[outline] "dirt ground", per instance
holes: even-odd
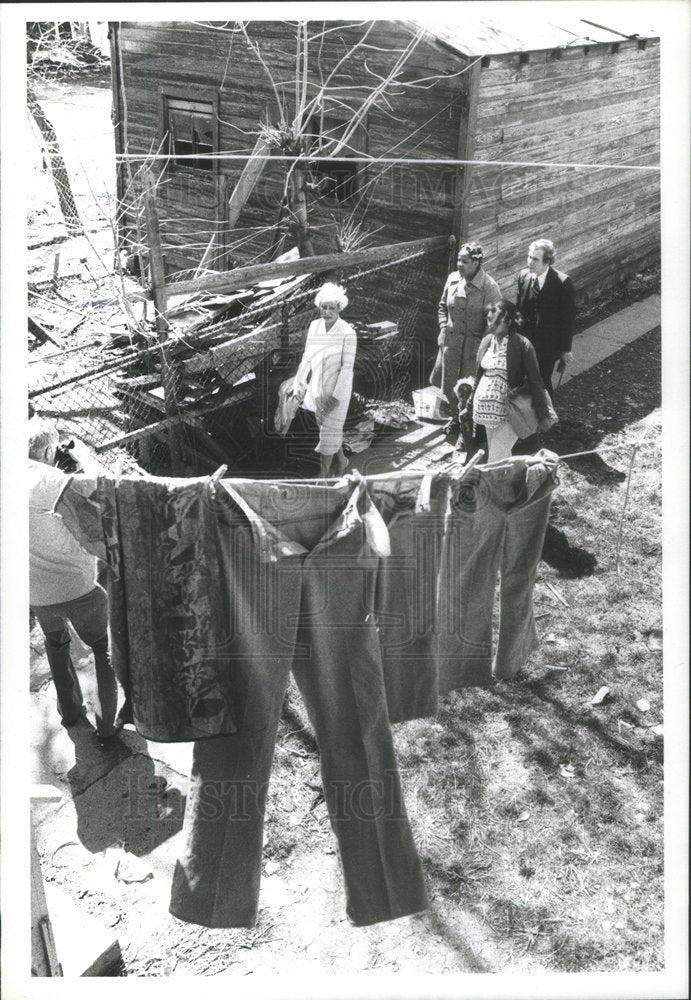
[[[259,922],[253,930],[212,930],[184,924],[166,913],[170,878],[180,839],[190,755],[189,746],[151,744],[127,729],[107,747],[99,747],[89,719],[67,731],[58,725],[39,631],[31,632],[31,702],[32,782],[53,784],[61,798],[32,808],[44,877],[119,937],[123,976],[395,973],[400,977],[461,972],[630,972],[659,970],[664,966],[662,859],[662,685],[660,431],[660,331],[652,331],[573,381],[558,394],[561,422],[546,442],[561,453],[597,446],[602,456],[565,463],[554,504],[554,523],[575,546],[595,556],[594,573],[574,579],[541,562],[536,590],[541,647],[516,681],[458,693],[445,700],[436,718],[396,726],[395,737],[407,806],[430,891],[431,909],[424,914],[364,929],[348,925],[339,865],[320,789],[318,760],[297,695],[292,691],[282,720],[269,795]],[[58,131],[62,115],[83,124],[82,163],[96,190],[95,207],[111,190],[107,79],[95,77],[45,85],[41,95]],[[60,232],[48,194],[35,185],[29,230],[33,243],[30,282],[49,279],[56,249],[44,243]],[[83,306],[106,327],[112,316],[84,262],[95,268],[91,246],[60,262],[75,269],[62,288],[73,306],[83,288]],[[594,318],[655,289],[658,276],[644,275]],[[614,561],[630,456],[639,444],[622,536],[619,574]],[[94,206],[89,237],[106,256],[110,232]],[[89,659],[75,640],[88,706],[92,703]],[[74,331],[74,346],[99,356],[92,332]],[[591,700],[602,685],[610,692],[598,707]]]

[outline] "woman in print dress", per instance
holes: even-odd
[[[508,417],[507,399],[510,391],[524,385],[529,391],[538,420],[538,430],[547,430],[551,424],[547,395],[540,374],[535,351],[531,343],[518,332],[520,320],[515,304],[503,298],[499,303],[489,309],[489,329],[478,350],[475,383],[472,401],[473,422],[485,429],[488,447],[487,461],[492,462],[509,456],[518,436],[514,431]]]
[[[314,298],[321,317],[310,324],[301,361],[293,385],[293,392],[302,408],[314,414],[319,431],[319,441],[315,450],[320,456],[320,477],[341,476],[349,463],[343,452],[343,428],[352,392],[353,372],[358,339],[352,327],[339,315],[349,302],[343,287],[332,283],[325,283]]]

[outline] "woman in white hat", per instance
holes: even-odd
[[[321,316],[310,324],[301,361],[293,385],[293,393],[303,408],[314,414],[319,430],[319,441],[316,450],[320,457],[320,477],[325,478],[331,475],[341,476],[349,463],[343,452],[343,428],[352,392],[353,372],[358,339],[352,327],[339,315],[349,302],[343,286],[327,282],[319,290],[314,299]]]

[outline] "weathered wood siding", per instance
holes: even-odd
[[[659,42],[652,40],[640,50],[636,41],[622,41],[616,54],[608,44],[564,50],[559,60],[546,52],[532,52],[528,64],[520,64],[518,53],[494,58],[481,72],[473,156],[479,160],[634,165],[659,165]],[[483,245],[487,254],[487,269],[513,298],[517,271],[524,266],[530,241],[541,236],[552,240],[557,247],[557,266],[573,276],[581,300],[620,280],[635,269],[658,258],[660,234],[660,187],[658,172],[504,166],[475,166],[470,192],[469,234]]]
[[[261,121],[276,125],[280,116],[276,95],[265,68],[242,36],[185,22],[121,22],[118,29],[123,91],[127,107],[127,144],[130,153],[157,151],[163,139],[163,95],[218,101],[220,150],[233,154],[247,154],[255,144]],[[275,236],[287,164],[269,162],[232,231],[223,229],[228,198],[244,166],[244,160],[220,160],[212,174],[186,167],[166,168],[158,191],[167,268],[191,270],[199,263],[212,235],[215,239],[204,265],[220,269],[265,258]],[[455,158],[461,121],[467,102],[467,76],[461,73],[463,61],[431,42],[419,42],[386,102],[380,101],[368,111],[360,136],[363,154],[411,159]],[[371,245],[452,233],[457,168],[399,163],[359,168],[358,195],[347,205],[311,199],[309,213],[315,254],[336,250],[338,231],[350,217],[368,233]],[[370,281],[372,291],[358,311],[377,313],[370,318],[403,319],[406,329],[420,328],[429,340],[435,339],[434,309],[446,274],[446,253],[382,272],[381,279]],[[347,59],[330,81],[330,88],[356,109],[412,39],[409,31],[394,22],[376,22],[370,29],[364,46]],[[276,82],[289,119],[295,114],[296,24],[288,22],[251,22],[247,28]],[[311,44],[309,66],[312,91],[364,36],[367,25],[327,22],[323,37]],[[321,22],[310,22],[310,35],[322,30]],[[361,292],[368,284],[363,278],[357,283]],[[442,77],[430,87],[430,77]],[[425,78],[424,87],[413,82]]]
[[[515,54],[491,57],[471,95],[471,61],[427,38],[419,43],[387,98],[370,107],[360,137],[363,154],[413,160],[452,159],[468,156],[498,164],[473,168],[405,162],[361,167],[358,197],[348,205],[311,199],[309,211],[315,253],[336,250],[338,229],[352,216],[373,245],[451,233],[462,222],[464,234],[484,245],[487,269],[512,296],[517,271],[524,263],[529,242],[542,235],[554,240],[558,251],[557,265],[573,274],[581,300],[655,258],[659,251],[659,174],[648,172],[504,166],[504,160],[577,163],[658,164],[659,155],[659,42],[649,40],[644,48],[623,39],[616,54],[608,44],[571,48],[556,59],[548,52],[532,52],[526,64]],[[160,150],[164,134],[163,95],[213,102],[218,114],[218,148],[225,153],[247,155],[253,149],[261,123],[279,124],[278,101],[267,72],[242,35],[228,33],[222,24],[202,25],[189,22],[119,22],[117,33],[122,72],[121,121],[127,118],[127,151],[143,155]],[[167,270],[193,272],[203,258],[206,268],[221,269],[267,259],[278,220],[286,170],[284,162],[269,162],[232,230],[226,226],[228,200],[246,161],[221,159],[209,173],[190,167],[165,168],[159,188],[161,224]],[[436,306],[447,269],[446,254],[440,253],[357,281],[349,312],[373,320],[392,318],[433,347],[436,337]],[[329,82],[355,108],[394,64],[411,37],[409,29],[395,21],[372,22],[365,46],[358,47]],[[248,33],[269,67],[289,119],[295,114],[296,22],[249,22]],[[368,25],[311,21],[309,34],[324,33],[310,45],[309,78],[314,89],[362,39]],[[459,213],[458,190],[465,190],[463,210]],[[424,86],[405,85],[425,78]]]

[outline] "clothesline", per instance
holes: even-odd
[[[359,475],[364,482],[379,482],[383,480],[390,480],[399,478],[422,477],[433,475],[434,471],[429,469],[423,470],[408,469],[404,470],[396,470],[386,473],[366,475]],[[466,465],[461,468],[458,480],[462,479],[485,455],[484,451],[480,449]],[[298,483],[306,485],[315,485],[339,481],[333,478],[327,479],[323,478],[299,479]],[[227,467],[221,466],[210,478],[211,482],[216,482],[224,476]],[[296,480],[271,479],[271,482],[283,484],[294,484]],[[237,482],[245,482],[252,481],[241,479]]]
[[[590,450],[582,451],[574,453],[570,453],[563,455],[557,455],[558,460],[561,461],[568,459],[594,454],[600,454],[600,449],[592,449]],[[483,465],[482,468],[489,469],[502,468],[506,463],[506,459],[502,459],[495,462]]]
[[[433,475],[435,470],[427,469],[406,469],[360,476],[364,482],[377,482],[401,478],[422,477]],[[481,459],[485,457],[485,453],[481,448],[461,469],[457,478],[459,482],[473,467],[489,470],[500,469],[509,465],[505,459],[492,463],[480,464]],[[338,482],[337,478],[321,478],[281,479],[277,478],[269,480],[273,483],[284,484],[321,485],[328,482]],[[558,461],[594,454],[600,454],[600,449],[592,449],[583,451],[556,456]],[[209,478],[210,483],[216,483],[226,476],[228,469],[227,465],[221,465]],[[241,483],[254,482],[255,480],[242,477],[230,477],[236,482]],[[121,470],[116,470],[115,477],[116,481],[121,477]],[[525,456],[515,456],[516,458]]]
[[[660,172],[661,167],[653,165],[620,164],[602,163],[514,161],[496,160],[490,161],[471,159],[387,157],[348,156],[348,162],[368,164],[436,165],[453,166],[469,165],[480,166],[500,166],[550,168],[569,168],[593,170],[636,170]],[[162,154],[152,154],[122,153],[116,154],[115,161],[134,160],[154,161],[159,160],[169,161],[206,159],[211,160],[254,160],[298,162],[304,162],[306,158],[302,155],[276,154],[234,154],[219,152],[220,153]],[[339,160],[339,157],[311,157],[320,161]]]

